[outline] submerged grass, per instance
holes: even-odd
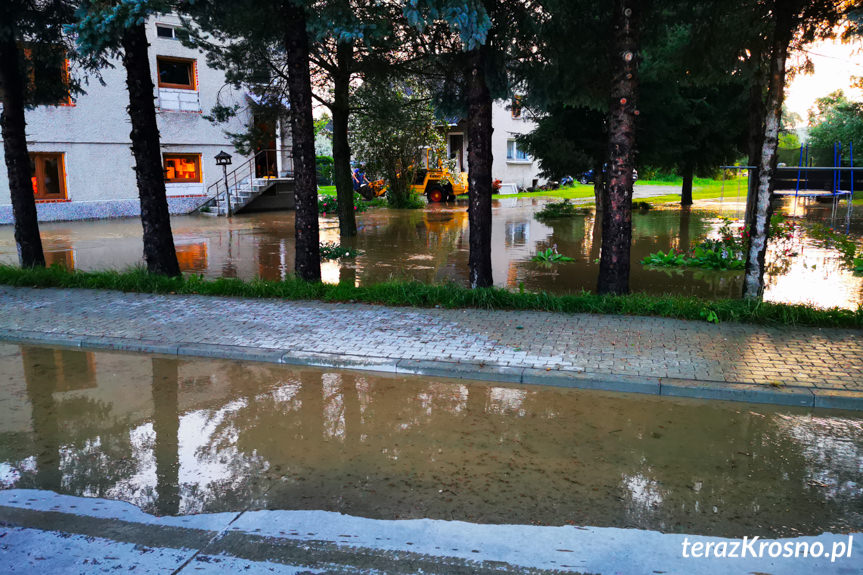
[[[401,306],[514,310],[535,310],[557,312],[656,316],[689,320],[730,321],[763,324],[863,328],[863,307],[853,310],[838,308],[823,309],[805,305],[795,305],[743,300],[707,300],[690,296],[656,296],[637,293],[624,296],[599,295],[585,292],[569,295],[552,295],[545,292],[513,292],[498,288],[470,289],[454,284],[430,284],[395,281],[357,287],[352,284],[336,284],[310,283],[291,277],[283,281],[254,280],[246,281],[234,278],[205,279],[197,275],[170,277],[151,275],[139,267],[124,271],[104,271],[90,272],[70,270],[57,266],[47,268],[25,269],[0,264],[0,284],[23,287],[104,289],[131,292],[169,294],[197,294],[201,295],[372,303]]]

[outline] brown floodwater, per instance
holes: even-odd
[[[67,494],[124,500],[156,514],[186,514],[253,509],[331,510],[370,518],[430,518],[489,523],[611,526],[727,536],[815,534],[863,529],[863,422],[859,414],[534,387],[224,361],[181,359],[0,344],[0,487],[45,489]]]
[[[395,278],[468,284],[468,219],[464,204],[450,205],[435,205],[422,210],[372,209],[358,216],[359,236],[340,242],[363,251],[355,260],[331,261],[321,264],[324,282],[350,282],[360,286]],[[540,198],[498,200],[493,211],[492,261],[495,286],[563,294],[595,289],[597,275],[601,227],[593,212],[578,217],[542,223],[533,217],[547,200]],[[181,269],[207,276],[280,279],[294,270],[294,212],[241,214],[231,219],[196,216],[174,217],[172,223]],[[742,272],[647,268],[638,262],[653,251],[684,250],[704,237],[715,235],[721,224],[720,216],[735,217],[743,206],[730,200],[710,203],[696,210],[660,209],[633,212],[631,289],[654,294],[687,294],[712,298],[739,297],[742,287]],[[863,303],[863,276],[855,276],[843,263],[837,250],[821,248],[804,235],[790,243],[797,256],[783,259],[776,251],[770,253],[765,295],[766,300],[854,308]],[[141,225],[137,219],[40,224],[47,261],[86,270],[126,267],[142,263]],[[795,206],[790,200],[777,209],[844,228],[844,206],[833,221],[830,206],[815,204]],[[553,265],[530,262],[532,255],[553,245],[575,262]],[[0,262],[15,263],[17,259],[11,226],[0,227]],[[321,217],[321,241],[339,241],[337,218]],[[859,207],[849,223],[852,238],[863,238],[863,211]]]

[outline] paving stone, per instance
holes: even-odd
[[[162,353],[179,353],[391,371],[400,363],[430,372],[431,365],[404,363],[408,361],[456,364],[453,373],[460,378],[480,364],[484,368],[476,374],[491,377],[496,368],[498,380],[513,381],[522,369],[529,378],[552,380],[562,374],[582,372],[581,381],[618,381],[622,391],[627,376],[649,388],[660,378],[710,383],[705,386],[679,386],[679,393],[723,394],[709,390],[742,382],[755,387],[751,391],[728,391],[725,396],[754,397],[760,389],[766,397],[785,387],[802,387],[820,406],[835,403],[830,395],[814,396],[807,390],[843,390],[842,402],[856,392],[863,396],[863,336],[859,330],[761,326],[729,323],[713,324],[662,318],[514,311],[424,309],[357,304],[126,293],[98,290],[33,289],[0,286],[0,339],[47,344]]]

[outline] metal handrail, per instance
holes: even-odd
[[[285,172],[291,176],[293,172],[292,154],[290,149],[283,150],[265,149],[259,151],[245,162],[230,172],[228,172],[226,176],[210,185],[207,189],[207,196],[211,196],[206,205],[214,204],[218,206],[221,200],[222,196],[226,196],[232,189],[237,190],[242,182],[248,181],[250,192],[253,188],[254,179],[264,179],[272,177],[277,178],[282,177],[277,172],[275,176],[267,176],[263,178],[256,178],[255,172],[257,161],[262,157],[266,159],[269,154],[277,154],[281,153],[283,158],[289,160],[289,168]]]

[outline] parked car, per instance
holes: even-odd
[[[594,182],[594,171],[595,170],[591,169],[582,173],[578,178],[579,183],[586,184]],[[638,181],[638,173],[636,169],[633,169],[633,181]],[[607,172],[606,171],[606,166],[603,166],[603,173]]]

